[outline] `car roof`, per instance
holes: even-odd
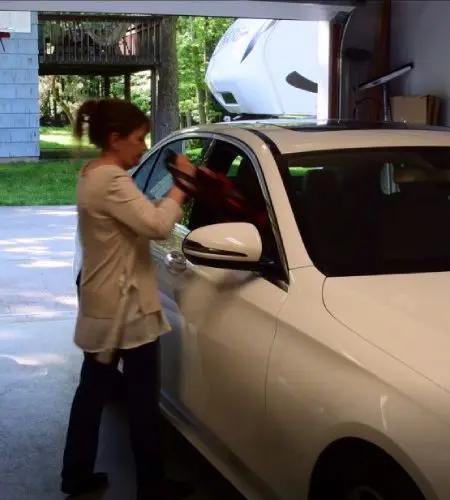
[[[365,122],[350,120],[332,120],[324,121],[283,118],[265,118],[267,119],[240,120],[193,127],[182,132],[205,132],[225,134],[240,137],[245,140],[245,131],[254,133],[282,154],[290,154],[300,152],[354,148],[428,146],[450,146],[450,128],[425,126],[404,123],[384,122]]]

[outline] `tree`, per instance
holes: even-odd
[[[206,70],[217,43],[235,19],[224,18],[182,17],[178,19],[177,31],[178,58],[180,85],[179,91],[180,105],[180,110],[184,116],[186,125],[190,125],[193,120],[201,124],[214,121],[221,115],[223,110],[210,93],[205,82]]]
[[[161,27],[161,51],[162,59],[159,71],[158,91],[156,98],[152,95],[152,105],[156,105],[156,122],[153,126],[152,135],[152,143],[154,144],[172,132],[179,128],[178,77],[177,48],[176,34],[177,18],[173,16],[167,16],[162,18]]]
[[[51,92],[54,102],[61,107],[64,113],[69,121],[70,125],[73,127],[75,120],[71,104],[67,97],[69,93],[62,92],[62,83],[60,79],[56,75],[52,76],[51,87]]]

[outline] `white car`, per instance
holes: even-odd
[[[151,149],[133,175],[137,184],[151,200],[166,194],[172,180],[163,163],[167,149],[183,152],[213,169],[234,178],[236,187],[253,203],[265,207],[269,223],[258,227],[248,221],[212,210],[195,201],[168,241],[151,243],[163,305],[174,330],[162,339],[162,408],[178,428],[248,499],[319,500],[449,500],[450,489],[450,135],[448,131],[409,129],[405,126],[327,123],[323,125],[277,120],[256,122],[234,122],[188,129],[172,135]]]

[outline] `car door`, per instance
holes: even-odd
[[[262,208],[270,216],[266,225],[259,228],[263,239],[264,257],[279,264],[276,271],[267,275],[233,270],[223,270],[186,263],[186,269],[179,271],[176,286],[171,296],[176,301],[183,330],[181,356],[171,367],[182,366],[182,375],[188,373],[183,385],[182,407],[205,434],[214,437],[207,444],[220,443],[227,452],[227,458],[243,462],[256,473],[262,473],[267,452],[263,433],[265,414],[265,389],[268,361],[276,330],[276,317],[286,298],[286,277],[274,228],[270,223],[273,218],[258,164],[251,152],[227,140],[217,138],[208,157],[208,167],[234,178],[236,187],[251,200],[252,206]],[[244,215],[230,215],[203,205],[198,201],[194,201],[190,215],[183,226],[186,233],[201,226],[230,221],[247,221]],[[165,250],[170,253],[181,251],[181,240],[173,239]],[[170,273],[166,267],[160,275],[163,282]],[[175,362],[173,351],[169,357]]]
[[[189,231],[185,223],[189,214],[190,207],[188,203],[182,220],[175,227],[167,241],[151,241],[150,249],[155,266],[162,307],[173,330],[161,338],[162,352],[162,390],[165,396],[176,404],[181,405],[184,399],[185,388],[190,377],[189,364],[186,349],[184,326],[178,304],[178,297],[179,291],[183,285],[184,276],[177,272],[177,264],[184,263],[181,252],[182,241]],[[167,194],[173,184],[171,174],[167,171],[165,161],[169,152],[174,152],[187,155],[194,165],[201,162],[212,142],[212,137],[207,134],[201,136],[181,136],[165,144],[146,159],[133,177],[137,185],[150,200],[157,201]]]

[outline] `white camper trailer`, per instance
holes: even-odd
[[[217,46],[209,64],[206,75],[206,83],[217,100],[230,114],[273,115],[301,115],[312,118],[327,119],[328,115],[329,55],[329,23],[325,21],[298,21],[247,19],[238,19],[226,32]]]

